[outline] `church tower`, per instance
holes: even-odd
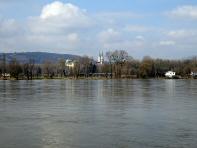
[[[97,63],[102,64],[100,65],[104,64],[104,59],[103,52],[101,53],[99,52],[98,60]]]

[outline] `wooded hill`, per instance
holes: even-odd
[[[33,59],[35,64],[40,64],[44,63],[44,61],[50,60],[51,62],[55,62],[61,59],[76,59],[80,57],[76,55],[66,54],[49,53],[47,52],[19,52],[17,53],[5,53],[6,57],[6,61],[9,63],[13,58],[17,59],[20,63],[25,63],[29,61],[29,59]],[[2,59],[4,53],[0,53],[0,59]]]

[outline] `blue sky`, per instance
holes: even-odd
[[[184,58],[197,55],[197,0],[96,0],[63,0],[59,1],[47,0],[19,0],[0,0],[0,52],[42,51],[83,55],[87,55],[95,57],[98,55],[99,51],[105,51],[121,49],[126,50],[129,54],[135,58],[141,58],[148,55],[155,58]]]

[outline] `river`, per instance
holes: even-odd
[[[0,147],[3,148],[197,148],[197,80],[36,80],[34,81],[0,81]]]

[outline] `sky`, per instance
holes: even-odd
[[[68,0],[62,0],[58,1],[50,0],[0,0],[0,52],[33,52],[37,51],[69,54],[86,55],[94,57],[98,56],[99,52],[104,51],[102,52],[117,50],[126,50],[132,57],[141,59],[145,56],[150,56],[154,58],[161,58],[176,59],[197,56],[197,0]]]

